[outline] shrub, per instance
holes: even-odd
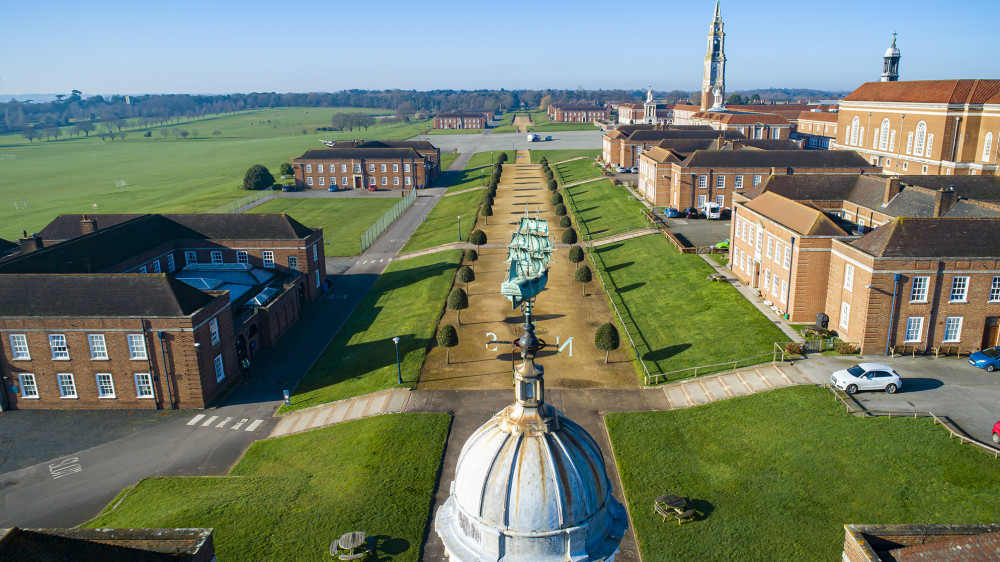
[[[576,231],[572,228],[568,228],[563,231],[562,236],[562,243],[567,244],[575,244],[577,241],[577,235]]]
[[[477,246],[481,246],[487,243],[487,237],[485,233],[480,229],[475,229],[471,234],[469,239],[469,243]]]
[[[457,317],[458,325],[461,325],[460,316],[460,310],[468,308],[469,302],[467,292],[460,288],[455,288],[449,295],[447,302],[448,309],[457,311]]]
[[[583,285],[583,293],[586,297],[586,284],[592,280],[592,274],[590,269],[588,265],[584,265],[584,266],[577,269],[574,275],[574,279]]]
[[[456,276],[457,281],[466,284],[466,289],[468,289],[468,283],[475,281],[475,275],[472,269],[468,266],[462,266],[458,271]]]
[[[494,202],[494,199],[492,195],[488,191],[483,195],[482,200],[482,204],[484,205],[488,205],[492,206]]]
[[[560,221],[559,223],[561,228],[567,228],[572,226],[571,220],[568,215],[560,217]]]
[[[563,199],[561,194],[557,192],[552,194],[551,200],[551,204],[553,205],[557,205],[563,203]]]
[[[465,252],[463,257],[465,261],[473,263],[478,260],[478,252],[474,249],[469,249],[465,251]]]
[[[839,342],[834,344],[834,350],[837,354],[842,355],[853,355],[859,353],[859,346],[856,344],[844,342]]]
[[[556,181],[554,179],[550,178],[549,178],[547,182],[547,186],[549,190],[554,191],[556,190],[558,186]]]
[[[787,343],[785,346],[785,353],[793,355],[803,355],[804,351],[804,345],[800,343]]]
[[[606,351],[605,363],[608,362],[610,351],[618,349],[620,342],[619,332],[613,323],[608,322],[601,325],[597,330],[595,334],[595,345],[597,349]]]
[[[564,204],[559,204],[555,207],[554,211],[557,216],[565,216],[567,213],[566,208]]]
[[[437,342],[439,346],[446,348],[446,363],[450,364],[450,348],[456,346],[459,341],[457,332],[454,326],[450,324],[446,324],[439,329],[437,335]]]
[[[581,246],[577,245],[572,245],[569,251],[569,261],[572,263],[577,264],[577,269],[580,268],[578,264],[584,260],[585,254]]]
[[[484,223],[488,225],[488,216],[489,217],[493,215],[492,205],[482,205],[480,209],[480,215],[485,216]]]
[[[285,162],[280,165],[279,171],[281,175],[293,175],[294,171],[292,166],[289,162]]]
[[[265,166],[258,164],[253,164],[247,171],[243,180],[242,189],[247,190],[259,190],[267,188],[274,184],[274,177]]]

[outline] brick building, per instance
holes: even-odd
[[[838,331],[842,339],[860,344],[863,353],[884,353],[892,347],[905,344],[927,352],[943,346],[961,347],[966,352],[998,343],[997,320],[1000,315],[1000,248],[995,241],[1000,232],[1000,182],[993,178],[972,178],[953,186],[935,189],[946,177],[939,177],[927,187],[908,183],[935,177],[912,176],[905,178],[861,176],[776,176],[735,198],[731,235],[731,269],[744,284],[759,290],[763,299],[793,322],[812,322],[820,312],[830,317],[830,328]]]
[[[373,141],[351,145],[338,142],[329,148],[307,150],[304,154],[292,161],[296,186],[311,189],[409,189],[427,187],[440,171],[440,150],[425,141]]]
[[[1000,80],[926,80],[871,82],[863,84],[840,102],[836,140],[831,143],[831,148],[856,151],[887,174],[978,175],[997,173],[997,145],[1000,134]]]
[[[690,139],[713,140],[721,138],[725,140],[734,140],[745,139],[745,136],[737,131],[717,131],[706,125],[634,125],[630,126],[621,126],[604,134],[602,145],[602,160],[613,166],[639,166],[639,154],[658,145],[661,141],[668,140]]]
[[[837,125],[839,117],[838,113],[818,111],[801,111],[796,121],[796,126],[791,138],[802,140],[804,149],[829,149],[831,144],[837,137]]]
[[[644,106],[640,104],[630,103],[623,103],[618,106],[618,124],[629,124],[644,123]]]
[[[737,131],[748,138],[757,139],[789,139],[792,127],[791,123],[781,115],[774,113],[760,113],[723,111],[701,112],[689,118],[694,125],[706,125],[717,131]]]
[[[488,111],[483,110],[481,111],[460,111],[448,112],[436,115],[433,120],[433,129],[483,129],[488,126],[493,117],[493,113]]]
[[[48,244],[41,234],[24,238],[20,252],[0,262],[0,372],[4,389],[0,406],[14,408],[202,408],[213,400],[240,375],[242,362],[281,338],[298,319],[303,307],[321,294],[326,277],[322,230],[306,227],[284,215],[264,214],[191,215],[62,215],[42,231],[61,241]]]
[[[594,105],[553,105],[548,108],[548,112],[551,120],[557,122],[587,123],[597,121],[606,121],[609,117],[609,111],[607,107],[602,107]]]
[[[846,174],[873,173],[877,171],[857,155],[843,152],[790,150],[743,150],[698,150],[680,162],[672,161],[659,162],[651,158],[645,162],[647,180],[638,187],[641,194],[654,205],[670,206],[679,209],[690,207],[701,208],[708,201],[712,201],[727,209],[732,205],[732,193],[760,184],[765,179],[773,175],[816,174]]]

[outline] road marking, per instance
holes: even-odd
[[[239,430],[243,425],[245,423],[250,420],[247,419],[249,418],[243,418],[229,429],[234,430]]]
[[[203,414],[199,414],[189,421],[186,425],[190,426],[195,425],[202,419],[206,416]]]
[[[49,469],[53,479],[57,479],[67,475],[77,473],[82,471],[82,467],[79,463],[78,457],[69,457],[61,461],[55,463],[49,464]]]
[[[217,418],[218,420],[218,416],[212,416],[202,424],[202,427],[206,427],[213,423]]]
[[[231,417],[227,417],[217,425],[215,427],[221,429],[234,418]]]
[[[264,420],[258,419],[249,424],[245,430],[246,431],[251,432],[253,431],[262,424]]]

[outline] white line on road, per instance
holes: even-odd
[[[251,432],[253,431],[262,424],[264,420],[258,419],[249,424],[245,431]]]
[[[198,415],[197,415],[186,424],[190,426],[195,425],[202,419],[205,418],[205,414],[200,414]]]
[[[208,419],[202,425],[202,427],[206,427],[213,423],[217,418],[218,420],[218,416],[213,416]]]
[[[231,417],[227,417],[223,420],[215,427],[220,429],[222,428],[234,418]]]
[[[242,426],[248,420],[247,418],[243,418],[229,429],[234,430],[239,430]]]

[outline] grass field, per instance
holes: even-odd
[[[829,397],[829,393],[817,387],[791,387],[676,411],[608,414],[606,420],[643,560],[840,560],[846,523],[922,524],[929,523],[994,523],[1000,516],[1000,497],[996,492],[1000,465],[982,451],[949,438],[949,434],[929,419],[853,417]],[[700,515],[682,527],[653,513],[653,498],[669,492],[685,496]]]
[[[648,227],[650,222],[641,213],[647,209],[637,200],[628,198],[629,193],[624,187],[614,186],[609,179],[602,179],[562,189],[568,207],[571,211],[578,226],[578,234],[584,239],[606,236],[611,233]]]
[[[724,267],[728,265],[729,259],[729,253],[723,253],[721,254],[709,254],[710,258],[718,264]]]
[[[442,153],[440,160],[440,170],[444,171],[461,155],[457,153]]]
[[[518,128],[511,125],[506,125],[500,126],[494,128],[491,132],[491,134],[506,133],[513,133],[518,132]]]
[[[181,478],[156,478],[141,480],[118,506],[119,496],[88,527],[212,527],[218,560],[330,560],[329,544],[345,532],[361,530],[377,540],[378,554],[391,556],[379,560],[418,561],[429,521],[429,513],[449,424],[446,414],[395,414],[363,419],[286,437],[255,442],[228,477]]]
[[[594,165],[594,161],[590,159],[582,159],[559,163],[552,163],[550,160],[550,167],[552,170],[555,178],[560,186],[568,183],[572,183],[588,179],[602,178],[604,175],[601,169]]]
[[[528,127],[528,132],[533,132],[542,133],[546,132],[569,131],[594,130],[599,129],[592,122],[584,123],[573,123],[553,122],[549,122],[544,124],[531,126]]]
[[[538,163],[542,157],[547,158],[550,167],[558,162],[582,156],[585,157],[595,158],[601,156],[601,149],[565,149],[561,150],[530,150],[531,163]]]
[[[467,192],[441,198],[427,215],[425,219],[403,247],[400,253],[407,253],[462,240],[467,240],[473,229],[484,190],[474,190]],[[459,220],[457,216],[461,216],[461,236],[459,236]],[[474,178],[474,183],[478,186],[478,173]]]
[[[257,163],[265,164],[276,176],[279,164],[301,155],[306,149],[322,147],[319,140],[364,138],[368,139],[407,138],[422,131],[430,121],[342,132],[313,132],[317,126],[328,126],[333,113],[349,110],[341,108],[282,108],[252,111],[153,128],[153,137],[144,138],[141,131],[132,131],[125,140],[101,142],[93,136],[29,143],[19,135],[0,135],[0,156],[14,155],[15,160],[0,160],[0,238],[16,238],[22,230],[39,231],[59,213],[197,212],[209,209],[245,195],[238,187],[248,166]],[[198,132],[197,138],[163,138],[158,131],[178,128]],[[127,185],[117,186],[118,180],[124,180]]]
[[[480,134],[482,131],[482,129],[430,129],[424,134],[431,135],[444,135],[467,134]]]
[[[500,153],[507,153],[507,163],[513,163],[516,153],[512,150],[502,150],[500,151],[487,151],[474,153],[465,167],[466,170],[492,166],[496,159]],[[491,172],[488,168],[485,172]]]
[[[613,299],[633,336],[638,351],[651,375],[750,357],[772,351],[774,342],[788,339],[730,284],[708,282],[705,278],[714,271],[699,255],[680,254],[664,236],[650,235],[595,248],[591,254],[604,276]],[[666,382],[690,377],[692,372],[686,371],[662,380]],[[637,373],[642,373],[641,367],[637,364]],[[732,339],[721,335],[737,335]]]
[[[400,337],[399,350],[404,385],[411,386],[415,383],[444,308],[462,252],[454,250],[393,262],[378,279],[373,287],[293,393],[290,406],[282,406],[281,413],[377,391],[396,386],[397,374],[393,337]]]
[[[325,250],[326,256],[352,256],[360,253],[360,236],[386,212],[399,202],[398,198],[361,197],[357,198],[320,199],[310,198],[306,199],[278,198],[253,208],[250,212],[259,213],[285,213],[305,225],[311,227],[322,227],[324,231],[324,241],[328,244]]]

